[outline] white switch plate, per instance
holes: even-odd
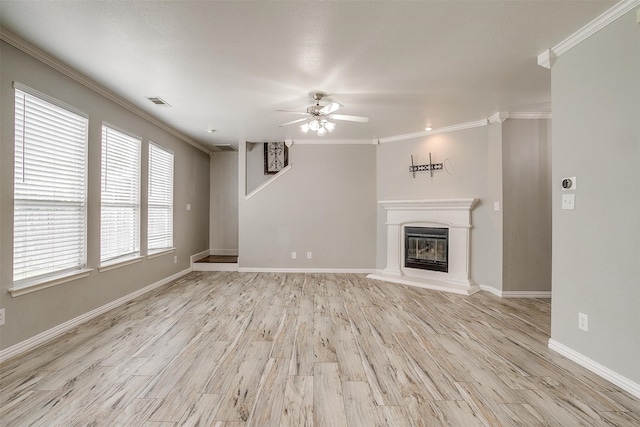
[[[579,329],[588,332],[588,315],[587,315],[583,313],[578,313],[578,325]]]
[[[494,205],[493,207],[494,211],[500,211],[500,202],[498,201],[494,201]]]
[[[189,211],[191,210],[191,204],[187,204],[186,206],[186,210]]]
[[[297,253],[296,252],[292,252],[291,254],[291,258],[294,259],[298,258],[297,257]]]
[[[312,259],[312,252],[307,252],[307,259]]]
[[[575,208],[575,194],[562,194],[562,209],[565,210],[574,210]]]
[[[5,324],[5,309],[0,309],[0,326]]]

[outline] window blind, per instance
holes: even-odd
[[[173,175],[174,157],[173,153],[165,149],[154,143],[149,143],[148,213],[148,253],[158,252],[173,247]]]
[[[103,124],[102,131],[101,208],[100,264],[139,255],[140,247],[140,150],[141,140],[134,138]]]
[[[86,156],[88,120],[83,116],[16,87],[15,94],[14,213],[13,260],[13,275],[14,287],[28,282],[84,268],[86,264]]]

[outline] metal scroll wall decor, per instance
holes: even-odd
[[[264,174],[268,175],[277,173],[288,165],[288,148],[285,142],[269,142],[264,144]]]

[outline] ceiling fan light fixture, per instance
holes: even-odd
[[[313,131],[318,131],[319,127],[320,129],[320,124],[318,120],[317,119],[313,119],[309,124],[309,128]]]
[[[333,113],[343,107],[341,103],[332,102],[324,106],[320,105],[320,101],[326,95],[321,92],[311,94],[316,102],[315,105],[311,105],[304,111],[277,110],[276,111],[299,114],[307,117],[294,120],[278,125],[280,127],[302,123],[300,127],[303,133],[307,134],[310,130],[314,132],[319,136],[323,136],[334,131],[336,127],[335,123],[328,120],[329,119],[343,121],[347,121],[365,123],[369,122],[369,117],[349,115],[335,114]]]
[[[327,121],[324,124],[324,128],[330,132],[334,132],[333,131],[335,128],[335,123]]]

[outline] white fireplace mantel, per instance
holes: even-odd
[[[472,198],[458,198],[454,199],[434,199],[412,200],[401,200],[379,201],[378,203],[387,210],[461,210],[469,212],[478,201],[478,199]]]
[[[373,279],[469,295],[480,290],[479,286],[474,284],[470,276],[470,245],[471,211],[479,200],[474,198],[459,198],[455,199],[397,200],[377,202],[386,210],[387,240],[387,266],[382,272],[367,276]],[[404,266],[404,229],[408,226],[449,228],[449,239],[448,272],[440,272],[410,268]]]

